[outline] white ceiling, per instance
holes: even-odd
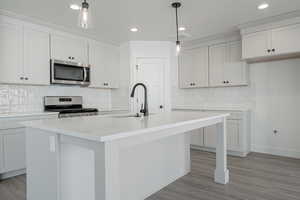
[[[169,4],[173,1],[167,0],[87,0],[90,2],[93,14],[93,28],[86,32],[104,41],[119,43],[130,40],[169,40],[174,36],[175,28],[175,18],[174,10]],[[248,22],[297,10],[300,10],[300,0],[181,0],[183,6],[179,9],[180,20],[180,24],[184,25],[187,29],[186,33],[191,35],[188,40],[198,39],[199,38],[236,30],[238,25]],[[68,8],[71,3],[80,3],[80,0],[1,0],[0,9],[11,11],[15,13],[58,25],[78,31],[84,31],[77,27],[77,12]],[[268,9],[261,11],[257,9],[257,5],[263,2],[267,2],[271,5]],[[140,31],[136,33],[130,33],[129,28],[134,26],[138,27]]]

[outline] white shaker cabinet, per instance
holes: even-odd
[[[263,31],[258,30],[255,32],[248,32],[247,29],[242,30],[243,52],[243,59],[250,60],[258,61],[273,58],[287,58],[290,56],[292,57],[296,55],[300,54],[300,44],[298,40],[300,33],[300,23],[296,24],[292,24],[282,25],[276,28],[269,28]]]
[[[67,35],[51,34],[51,59],[55,59],[59,60],[76,62],[77,63],[88,64],[88,45],[87,40],[84,39],[79,37],[71,36]]]
[[[208,47],[201,47],[203,48],[191,49],[182,51],[178,59],[179,59],[178,65],[179,71],[178,69],[179,77],[179,87],[182,88],[191,88],[204,87],[208,87],[208,69],[209,65],[208,60]]]
[[[115,46],[104,44],[97,42],[90,42],[89,46],[89,50],[91,70],[91,83],[90,87],[101,88],[118,88],[119,86],[119,75],[120,59],[120,55],[119,48]]]
[[[198,130],[191,131],[191,145],[203,146],[204,144],[204,128],[200,128],[202,129],[196,129]]]
[[[287,26],[271,30],[272,40],[272,51],[274,48],[274,54],[276,55],[293,53],[298,52],[300,52],[300,44],[299,40],[300,32],[300,24],[296,24],[296,25]]]
[[[49,79],[50,74],[49,70],[50,66],[49,62],[50,58],[49,49],[49,36],[48,32],[41,31],[21,22],[5,18],[0,17],[0,83],[15,84],[23,84],[44,85],[48,85],[50,78]]]
[[[242,46],[240,41],[232,42],[210,46],[209,55],[209,80],[210,86],[214,87],[223,86],[233,86],[246,85],[248,84],[247,73],[247,64],[241,60],[241,52]]]
[[[253,58],[268,56],[270,54],[271,50],[271,41],[270,32],[268,31],[261,31],[263,32],[259,32],[250,34],[243,36],[242,43],[243,48],[242,49],[242,54],[244,59],[248,59]]]
[[[46,85],[50,85],[50,56],[49,37],[49,33],[44,31],[36,30],[25,26],[24,31],[24,84]]]
[[[22,83],[23,71],[23,45],[22,26],[16,22],[11,22],[7,20],[0,18],[0,83]]]
[[[3,138],[3,157],[4,171],[9,172],[22,169],[25,169],[25,162],[26,164],[25,155],[25,132],[23,128],[19,128],[21,129],[15,129],[3,130],[2,129],[1,134]]]

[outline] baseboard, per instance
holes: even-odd
[[[273,148],[268,146],[252,145],[251,147],[251,151],[253,152],[269,154],[274,155],[287,157],[296,158],[300,159],[300,150],[289,149]]]
[[[202,151],[211,152],[215,153],[217,151],[213,148],[200,146],[192,145],[191,144],[191,149],[201,150]],[[227,153],[228,155],[240,157],[245,157],[247,156],[249,152],[244,152],[236,151],[228,150]]]
[[[1,174],[0,175],[0,180],[6,179],[16,176],[22,175],[26,173],[26,169],[20,169],[22,170],[11,171],[13,172],[8,172]]]

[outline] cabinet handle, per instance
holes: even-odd
[[[72,57],[72,60],[76,59],[74,58],[76,57]]]
[[[226,84],[226,81],[223,81],[223,84]]]
[[[71,55],[70,57],[69,55],[68,59],[72,59]]]
[[[193,83],[190,83],[190,86],[193,86]]]
[[[269,53],[272,51],[269,49],[266,51]]]
[[[273,47],[272,52],[275,52],[275,49]]]
[[[20,77],[20,80],[24,80],[24,77]]]
[[[227,84],[229,84],[229,81],[226,81]]]
[[[25,76],[25,80],[28,80],[30,78],[26,77]]]

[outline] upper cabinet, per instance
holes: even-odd
[[[21,83],[24,81],[20,79],[23,77],[23,35],[22,26],[16,22],[7,20],[0,19],[0,75],[0,83]]]
[[[29,27],[25,27],[24,30],[24,74],[26,74],[25,79],[25,84],[48,85],[50,84],[50,80],[49,76],[50,72],[50,56],[49,37],[49,33],[44,31],[39,30]]]
[[[0,82],[10,84],[25,84],[48,85],[50,80],[49,75],[50,74],[49,69],[50,64],[49,63],[50,56],[49,51],[49,33],[42,31],[38,28],[34,28],[30,25],[24,24],[20,22],[4,18],[0,18],[0,44]]]
[[[101,43],[93,41],[91,41],[89,45],[89,59],[91,67],[91,83],[90,87],[99,88],[118,88],[119,86],[119,79],[120,55],[119,48],[115,46]]]
[[[59,60],[76,62],[77,63],[88,64],[88,45],[87,40],[84,39],[79,37],[63,35],[62,35],[55,34],[51,35],[51,58]]]
[[[300,34],[300,24],[295,24],[291,25],[287,25],[277,28],[270,29],[262,31],[257,31],[253,33],[247,33],[249,32],[244,33],[242,37],[243,45],[243,59],[256,61],[263,60],[267,58],[285,58],[290,56],[294,56],[300,53],[300,43],[297,42]]]
[[[182,51],[178,59],[179,63],[179,84],[180,88],[191,88],[204,87],[208,87],[208,69],[209,65],[208,60],[208,47],[204,47],[200,48]]]
[[[233,86],[246,85],[248,84],[247,71],[247,64],[241,60],[242,47],[240,41],[235,41],[237,42],[232,42],[211,46],[209,50],[209,64],[210,62],[209,71],[209,85],[213,87],[224,86]]]

